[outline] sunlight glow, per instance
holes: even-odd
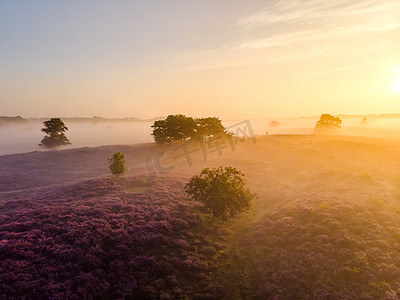
[[[400,92],[400,77],[398,77],[395,82],[394,86],[394,90]]]

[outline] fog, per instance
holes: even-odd
[[[154,141],[151,135],[152,130],[151,126],[154,122],[148,121],[139,122],[125,121],[104,121],[100,122],[80,121],[65,121],[66,125],[69,129],[66,134],[72,144],[62,149],[85,147],[90,147],[121,144],[128,145],[139,143],[145,143]],[[0,155],[4,155],[16,153],[20,153],[44,150],[38,145],[45,134],[39,130],[43,127],[42,122],[29,120],[28,124],[20,125],[16,125],[0,126]],[[341,135],[368,136],[372,137],[393,138],[400,138],[400,118],[370,118],[366,124],[361,124],[361,117],[359,118],[343,118]],[[314,126],[318,118],[304,118],[278,119],[258,119],[250,120],[251,127],[255,135],[276,134],[312,134]],[[223,125],[228,128],[246,120],[223,120]],[[279,121],[278,127],[270,127],[270,121]]]
[[[148,142],[152,142],[151,129],[152,122],[101,122],[97,123],[87,122],[65,122],[69,130],[65,133],[72,144],[68,146],[63,147],[63,149],[84,147],[91,147],[107,145],[128,144],[132,144]],[[0,127],[0,155],[19,153],[43,150],[43,148],[38,145],[45,134],[40,130],[44,125],[38,121],[30,121],[28,125],[13,125]]]
[[[149,144],[78,149],[69,151],[33,152],[22,155],[0,156],[0,226],[3,230],[0,239],[0,249],[11,258],[4,260],[0,281],[6,282],[11,278],[29,278],[25,281],[10,282],[9,296],[25,292],[24,287],[49,295],[62,292],[70,286],[62,285],[69,280],[79,283],[84,269],[89,275],[85,276],[90,288],[101,282],[110,282],[122,290],[129,285],[120,278],[146,278],[148,286],[172,276],[187,278],[188,282],[175,282],[200,290],[206,286],[217,286],[212,295],[220,291],[229,295],[224,299],[271,299],[271,295],[278,295],[278,299],[399,299],[400,282],[399,250],[400,245],[399,158],[400,142],[366,137],[344,136],[343,133],[376,134],[398,137],[397,119],[377,119],[364,126],[357,124],[358,120],[343,120],[342,136],[304,135],[281,135],[277,133],[312,133],[315,119],[278,120],[279,127],[269,128],[270,120],[253,120],[249,122],[255,134],[270,134],[251,139],[239,139],[233,148],[226,139],[220,153],[216,144],[204,148],[197,142],[188,144],[187,155],[179,145],[163,145]],[[214,220],[185,194],[184,188],[189,179],[204,169],[230,165],[245,174],[248,187],[257,194],[250,212],[228,221]],[[97,124],[70,122],[68,135],[74,147],[143,142],[151,142],[151,122],[113,122]],[[2,133],[12,151],[12,141],[23,150],[35,150],[42,136],[40,122],[26,126],[1,128]],[[110,176],[107,161],[117,150],[125,154],[127,171],[117,187]],[[246,128],[237,121],[225,121],[227,129]],[[233,285],[237,294],[248,293],[243,298],[230,296]],[[51,279],[56,277],[60,284],[52,286]],[[164,270],[169,264],[180,267]],[[148,262],[158,257],[148,268]],[[115,264],[119,269],[109,269]],[[29,280],[34,273],[36,280]]]

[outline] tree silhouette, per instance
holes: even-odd
[[[189,182],[185,187],[186,193],[195,199],[204,203],[205,207],[211,210],[214,217],[229,216],[235,216],[236,214],[246,212],[250,209],[252,199],[257,195],[252,193],[249,189],[245,187],[245,183],[244,174],[235,168],[231,167],[219,167],[217,168],[207,168],[203,169],[200,175],[192,177]]]
[[[320,118],[317,122],[314,131],[315,134],[338,134],[341,127],[342,120],[338,117],[334,117],[333,115],[327,114],[322,114]]]
[[[198,138],[202,139],[211,137],[217,134],[225,132],[225,129],[221,122],[222,121],[215,117],[206,117],[208,118],[203,118],[195,119],[196,125],[196,132],[195,137]]]
[[[44,137],[39,145],[46,148],[50,150],[55,150],[59,147],[65,145],[71,144],[67,137],[64,134],[68,129],[60,118],[53,118],[49,120],[44,122],[43,123],[45,127],[40,130],[48,135]]]
[[[365,116],[364,116],[361,121],[361,125],[363,125],[364,126],[368,124],[368,118]]]
[[[155,140],[158,144],[171,143],[175,141],[183,141],[194,136],[195,134],[196,124],[193,118],[187,117],[181,114],[176,115],[170,115],[164,120],[155,121],[153,127],[152,125],[153,130],[152,134]]]
[[[181,142],[193,138],[201,139],[208,138],[216,134],[225,132],[225,129],[218,118],[212,117],[196,119],[180,114],[177,115],[169,115],[166,119],[155,121],[152,126],[153,130],[152,134],[156,143],[160,144],[171,143],[177,141]]]
[[[274,121],[269,122],[269,127],[275,128],[279,126],[280,124],[280,122],[274,120]]]
[[[126,170],[125,165],[125,163],[124,154],[120,153],[121,152],[116,152],[112,157],[108,159],[109,164],[109,168],[114,178],[114,183],[116,186],[117,182],[117,179],[124,174]]]

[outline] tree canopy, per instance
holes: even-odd
[[[225,129],[221,122],[222,121],[215,117],[209,117],[205,118],[195,119],[196,126],[195,131],[196,129],[196,137],[199,138],[208,138],[220,133],[224,133]]]
[[[169,115],[166,119],[155,121],[152,126],[153,130],[152,134],[157,144],[171,143],[177,141],[181,142],[193,138],[197,138],[202,139],[211,137],[216,134],[225,132],[225,129],[220,120],[216,117],[198,118],[187,117],[182,114],[176,115]]]
[[[275,128],[279,126],[280,124],[280,122],[274,120],[268,123],[269,127]]]
[[[328,114],[322,114],[320,118],[317,122],[314,131],[315,134],[338,134],[341,127],[342,120],[338,117]]]
[[[116,184],[117,178],[125,173],[126,169],[125,165],[125,161],[124,154],[120,152],[116,152],[112,157],[108,159],[109,164],[109,168],[115,180],[115,184]]]
[[[368,123],[368,119],[365,115],[361,120],[361,125],[367,125]]]
[[[40,130],[48,135],[44,137],[39,145],[46,148],[51,150],[55,150],[59,147],[65,145],[71,144],[69,140],[65,135],[65,133],[68,129],[60,118],[53,118],[44,122],[43,121],[44,127]]]
[[[235,216],[236,214],[246,212],[250,209],[252,200],[256,194],[252,193],[249,189],[245,187],[245,183],[244,174],[235,168],[231,167],[223,167],[221,166],[217,168],[207,168],[203,169],[200,175],[193,176],[185,187],[186,193],[195,199],[204,203],[205,207],[211,210],[214,217],[222,217]]]

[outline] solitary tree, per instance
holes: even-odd
[[[46,148],[51,150],[55,150],[59,147],[65,145],[71,144],[67,137],[64,134],[68,129],[60,118],[53,118],[49,120],[44,122],[43,121],[44,127],[40,130],[48,135],[44,137],[39,145]]]
[[[274,120],[268,123],[269,127],[275,128],[279,126],[280,124],[280,122]]]
[[[121,152],[116,152],[112,157],[108,159],[109,164],[109,168],[114,178],[114,183],[116,186],[117,182],[117,179],[124,174],[126,170],[125,165],[125,163],[124,154],[120,153]]]
[[[320,118],[317,122],[314,131],[315,134],[338,134],[341,127],[342,120],[338,117],[334,117],[333,115],[327,114],[322,114]]]
[[[231,167],[220,167],[216,168],[204,168],[201,173],[191,178],[189,182],[185,187],[186,193],[195,199],[204,203],[205,207],[211,210],[214,218],[219,217],[235,216],[236,214],[246,212],[250,209],[252,200],[256,194],[252,193],[249,189],[245,187],[245,183],[244,174],[235,168]]]
[[[363,125],[364,126],[368,124],[368,118],[365,116],[364,116],[361,121],[361,125]]]
[[[166,119],[155,121],[152,126],[153,130],[152,134],[156,143],[160,144],[171,143],[177,141],[181,142],[193,138],[202,139],[211,137],[219,133],[224,133],[225,129],[218,118],[212,117],[196,119],[180,114],[176,115],[169,115]]]

